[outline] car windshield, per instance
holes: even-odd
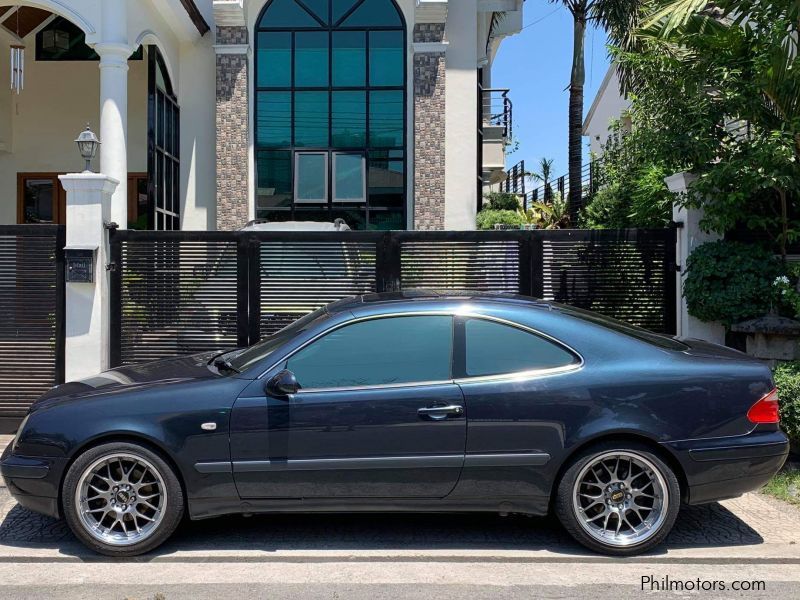
[[[554,303],[553,306],[563,313],[568,315],[603,327],[664,349],[676,351],[684,351],[690,349],[687,345],[669,336],[655,333],[619,320],[596,313],[573,307]]]
[[[272,335],[268,336],[252,346],[241,350],[237,350],[224,355],[231,366],[239,371],[243,372],[258,362],[268,357],[287,342],[309,327],[319,319],[327,318],[328,314],[325,308],[323,307],[303,317]]]

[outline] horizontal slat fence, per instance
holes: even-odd
[[[420,288],[447,290],[470,289],[524,294],[590,309],[660,332],[675,333],[675,231],[667,230],[428,232],[155,232],[115,231],[111,233],[112,286],[112,329],[122,334],[112,339],[112,364],[126,364],[205,350],[230,348],[251,344],[325,304],[356,294]]]
[[[16,226],[0,226],[0,434],[14,431],[33,401],[57,383],[63,382],[64,370],[64,272],[63,251],[65,235],[64,227],[55,225],[20,225]]]

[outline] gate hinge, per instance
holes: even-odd
[[[107,230],[115,230],[119,229],[119,225],[115,222],[104,222],[104,228]]]
[[[116,271],[117,266],[115,262],[111,262],[106,265],[105,270],[111,272]]]

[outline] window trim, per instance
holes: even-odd
[[[448,380],[415,383],[387,384],[346,388],[310,388],[297,393],[368,390],[395,388],[424,387],[448,384],[475,383],[485,381],[535,379],[581,370],[586,364],[582,355],[571,346],[539,330],[503,318],[462,310],[453,309],[449,310],[416,311],[385,313],[354,318],[337,324],[319,333],[272,363],[254,379],[260,380],[271,374],[279,367],[284,368],[289,359],[295,354],[318,339],[342,327],[360,322],[384,318],[416,316],[449,316],[453,318],[453,340],[451,372],[452,378]],[[469,377],[460,375],[464,373],[465,351],[464,323],[467,318],[476,318],[511,326],[541,337],[558,345],[570,352],[579,360],[575,364],[549,369],[531,370],[495,375]]]
[[[454,366],[454,383],[469,383],[487,381],[529,379],[571,372],[581,369],[585,363],[583,356],[572,347],[548,334],[513,321],[487,315],[464,313],[458,313],[455,317],[455,329],[456,335],[454,351],[454,356],[457,356],[457,362]],[[539,369],[532,369],[487,375],[471,376],[466,373],[466,321],[471,319],[487,321],[514,328],[543,339],[557,346],[572,355],[576,360],[571,364],[558,367]]]

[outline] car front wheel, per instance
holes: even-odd
[[[672,529],[679,510],[680,488],[675,474],[666,463],[643,444],[600,444],[583,453],[572,462],[559,482],[555,504],[556,512],[566,530],[581,544],[595,551],[606,554],[623,556],[643,553],[661,543]]]
[[[85,545],[99,553],[109,556],[135,556],[149,551],[160,545],[173,533],[183,516],[184,502],[181,486],[172,468],[156,453],[138,444],[115,442],[94,447],[81,454],[70,467],[65,478],[62,493],[65,518],[71,530]]]

